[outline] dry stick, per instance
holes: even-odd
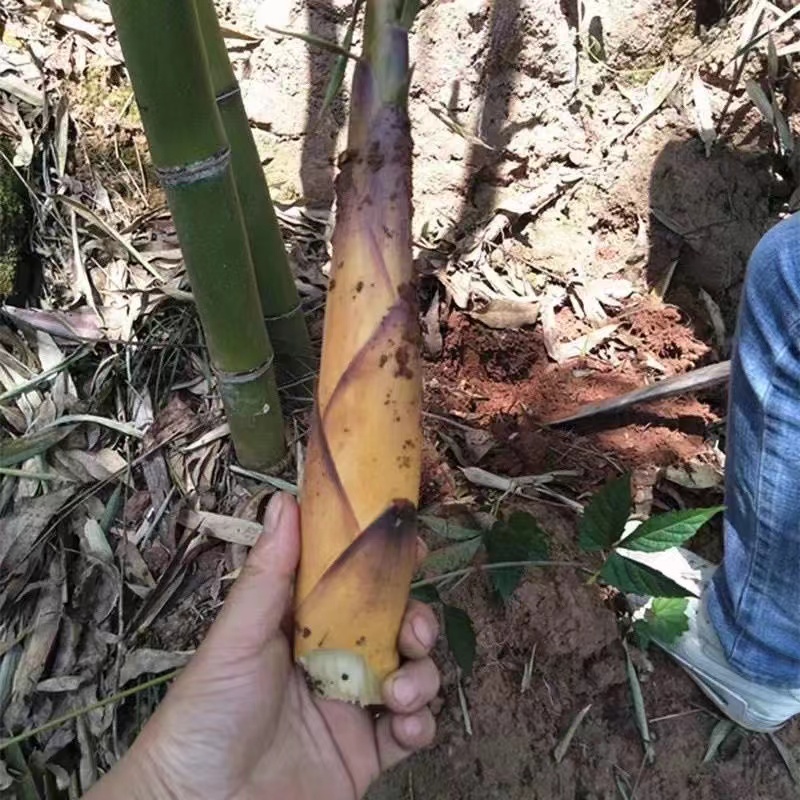
[[[686,393],[710,388],[728,380],[731,372],[731,361],[725,361],[720,363],[700,368],[691,372],[665,379],[653,385],[638,389],[618,397],[586,405],[573,414],[545,423],[545,427],[555,427],[570,424],[596,416],[619,412],[638,404],[648,403]]]
[[[82,708],[69,712],[47,722],[42,725],[0,742],[0,752],[11,746],[58,727],[65,723],[145,690],[161,685],[171,680],[183,670],[177,669],[115,694]]]
[[[563,567],[576,569],[590,575],[595,573],[578,562],[537,560],[515,561],[476,565],[446,573],[430,578],[413,582],[410,588],[415,589],[436,584],[449,579],[483,571],[519,567]]]

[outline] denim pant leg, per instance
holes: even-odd
[[[725,536],[724,560],[715,576],[708,597],[708,611],[732,667],[745,676],[762,684],[800,688],[800,213],[774,227],[756,247],[748,267],[738,325],[734,357],[728,425]]]

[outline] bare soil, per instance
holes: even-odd
[[[550,486],[573,503],[624,471],[633,473],[638,511],[716,504],[721,489],[689,490],[664,481],[665,469],[715,460],[714,441],[726,415],[724,390],[666,400],[566,430],[547,425],[580,407],[727,357],[747,258],[761,235],[780,218],[797,187],[798,164],[776,154],[773,132],[731,75],[748,2],[713,0],[424,0],[411,43],[415,68],[410,101],[414,137],[415,248],[426,334],[423,505],[431,512],[475,514],[497,502],[498,494],[468,483],[460,467],[476,466],[505,478],[558,472]],[[443,643],[436,653],[443,672],[437,744],[383,778],[368,795],[373,800],[535,800],[593,800],[739,797],[766,800],[796,797],[797,789],[768,737],[736,734],[709,765],[702,763],[717,716],[685,674],[660,654],[635,654],[655,743],[655,761],[647,765],[635,720],[616,615],[619,599],[568,568],[530,571],[507,605],[499,605],[483,578],[473,576],[446,596],[468,611],[478,634],[477,660],[459,698],[457,670]],[[326,112],[321,105],[337,57],[267,30],[267,25],[296,29],[341,42],[352,0],[218,0],[226,25],[263,38],[228,40],[274,197],[280,206],[313,334],[320,334],[328,248],[322,231],[333,202],[336,161],[346,142],[347,85]],[[173,488],[163,456],[143,460],[113,541],[127,578],[142,591],[130,600],[130,631],[146,620],[148,648],[179,652],[197,645],[221,604],[230,571],[243,563],[244,548],[205,541],[195,549],[176,519],[183,506],[258,519],[265,497],[227,472],[227,444],[218,439],[181,462],[192,481],[140,551],[128,540]],[[72,156],[80,190],[102,210],[95,180],[132,225],[145,205],[160,202],[129,87],[119,65],[77,68],[65,48],[64,75],[72,75],[71,107],[80,142]],[[553,327],[560,342],[572,342],[596,329],[574,290],[595,280],[630,284],[631,292],[603,312],[617,329],[602,345],[559,363],[548,354],[549,334],[540,321],[517,329],[493,330],[474,319],[476,297],[506,297],[499,285],[543,304],[555,293]],[[208,427],[207,383],[166,391],[144,444]],[[557,559],[578,559],[575,511],[556,497],[533,500],[503,498],[502,512],[518,507],[532,513],[550,536]],[[733,94],[720,139],[708,153],[697,132],[691,86],[696,74],[707,89],[716,121]],[[798,131],[800,80],[786,60],[778,87],[786,119]],[[106,693],[101,676],[114,655],[94,632],[86,640],[98,652],[84,704]],[[655,76],[681,67],[675,86],[647,116]],[[552,753],[577,713],[591,705],[564,759],[557,764]],[[720,527],[711,527],[697,545],[708,557],[721,557]],[[764,47],[750,58],[745,76],[767,84]],[[134,723],[120,716],[128,739],[159,698],[149,694]],[[800,723],[779,733],[789,751],[800,758]],[[176,248],[169,221],[158,216],[147,229]],[[503,215],[507,219],[483,245],[483,259],[467,255]],[[46,745],[53,754],[73,740],[64,727]],[[55,714],[49,701],[32,706],[42,722]],[[522,672],[534,653],[531,685],[522,692]],[[775,35],[777,48],[793,42],[791,26]],[[106,747],[98,763],[108,768],[117,754]],[[59,299],[58,275],[49,275],[51,297]],[[303,437],[305,418],[294,415],[295,436]]]

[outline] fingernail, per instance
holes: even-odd
[[[417,690],[413,682],[409,678],[399,677],[394,680],[392,687],[392,692],[393,696],[398,703],[403,706],[409,706],[417,699]]]
[[[435,632],[432,628],[428,620],[423,616],[418,614],[412,618],[411,624],[413,633],[421,645],[429,650],[435,643]]]
[[[285,508],[285,496],[283,492],[277,492],[270,500],[267,507],[264,523],[266,532],[270,533],[276,529],[279,525]]]

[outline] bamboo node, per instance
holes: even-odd
[[[286,312],[281,314],[270,316],[265,316],[264,319],[266,323],[289,319],[293,317],[302,310],[302,303],[298,302],[293,308]]]
[[[212,365],[212,369],[220,382],[226,385],[239,385],[249,383],[257,380],[264,376],[272,367],[274,363],[274,355],[268,358],[263,364],[254,369],[242,372],[228,372],[220,369]]]
[[[203,181],[214,179],[223,174],[230,164],[231,158],[230,148],[226,147],[209,157],[193,163],[172,167],[158,167],[156,171],[162,186],[166,189],[188,186]]]
[[[241,94],[241,90],[239,85],[237,82],[235,85],[227,89],[223,90],[218,94],[217,94],[215,99],[218,104],[226,101]]]

